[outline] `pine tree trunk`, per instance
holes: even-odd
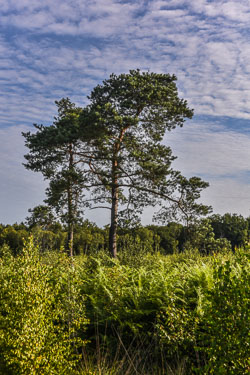
[[[73,255],[73,247],[74,231],[73,225],[71,222],[68,227],[68,251],[70,256],[72,257]]]
[[[112,196],[111,215],[111,221],[109,235],[109,250],[112,256],[112,257],[116,258],[117,254],[117,236],[118,216],[118,188],[119,187],[115,186],[112,189]]]
[[[112,193],[111,214],[111,221],[109,235],[109,250],[112,257],[116,258],[117,254],[117,237],[118,215],[118,170],[117,172],[118,166],[118,161],[119,143],[115,143],[113,152],[112,169]]]
[[[69,167],[68,186],[67,190],[68,198],[68,241],[67,246],[69,254],[72,258],[73,254],[73,249],[74,229],[74,221],[73,204],[72,183],[72,179],[70,173],[72,171],[73,165],[74,159],[73,161],[73,156],[72,145],[70,145],[69,150]]]
[[[118,158],[120,150],[120,147],[122,143],[125,133],[129,126],[125,126],[127,127],[122,128],[120,132],[119,139],[115,143],[113,147],[112,170],[112,193],[111,216],[111,221],[109,235],[109,250],[112,256],[112,257],[116,258],[117,254],[117,237],[118,219],[118,215],[119,193],[119,186],[118,181],[119,177],[118,168]]]

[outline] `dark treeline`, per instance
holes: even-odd
[[[244,247],[249,243],[250,233],[250,218],[245,218],[240,215],[228,213],[224,215],[213,215],[206,219],[202,219],[194,225],[188,227],[176,222],[171,222],[166,225],[162,226],[157,225],[139,226],[132,229],[126,228],[118,228],[118,236],[117,240],[120,251],[124,251],[128,250],[133,253],[150,252],[159,252],[162,254],[169,254],[178,253],[190,249],[197,248],[201,253],[208,254],[226,249]],[[41,252],[63,249],[67,246],[67,227],[54,220],[46,215],[46,218],[37,215],[33,211],[32,214],[24,223],[9,225],[0,224],[0,247],[7,246],[11,249],[12,254],[16,255],[20,253],[26,240],[32,234]],[[108,251],[109,245],[109,227],[100,228],[95,224],[87,220],[75,227],[74,246],[74,252],[76,255],[87,254],[96,254],[101,251]],[[38,209],[42,210],[43,206],[39,206]]]

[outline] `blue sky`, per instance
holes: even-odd
[[[188,176],[197,175],[210,182],[210,186],[202,196],[203,202],[213,205],[215,213],[234,212],[246,216],[250,215],[250,20],[250,0],[244,0],[150,0],[125,1],[107,0],[0,0],[0,222],[5,223],[21,222],[27,215],[27,209],[43,202],[45,185],[41,175],[25,170],[22,165],[25,148],[21,132],[31,129],[33,123],[50,124],[57,110],[53,102],[67,96],[83,107],[92,88],[114,72],[118,74],[137,68],[154,72],[173,73],[178,77],[177,83],[180,96],[188,100],[189,106],[195,110],[195,117],[183,127],[167,134],[165,142],[173,147],[173,152],[178,158],[174,166]],[[145,221],[149,219],[150,209],[144,216]],[[92,213],[90,219],[95,220],[98,213]],[[100,225],[105,223],[97,220]]]

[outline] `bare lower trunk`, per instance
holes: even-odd
[[[68,241],[67,246],[69,254],[72,258],[73,254],[73,248],[74,228],[74,222],[73,203],[72,183],[72,179],[70,174],[69,173],[68,180],[68,186],[67,191],[68,197]],[[70,145],[69,150],[69,169],[70,173],[73,168],[73,158],[72,145]]]
[[[115,186],[112,189],[112,196],[111,215],[111,221],[109,235],[109,250],[112,256],[112,257],[116,258],[117,254],[117,236],[118,216],[118,188],[119,187]]]
[[[121,129],[118,141],[114,144],[113,148],[112,169],[112,193],[111,216],[111,221],[109,235],[109,250],[112,257],[117,258],[117,236],[118,218],[118,214],[119,192],[119,187],[118,180],[119,182],[118,163],[118,158],[121,144],[123,140],[124,135],[128,127]]]
[[[74,231],[73,224],[70,224],[68,227],[68,242],[67,244],[69,255],[70,256],[72,257],[73,255],[73,247]]]

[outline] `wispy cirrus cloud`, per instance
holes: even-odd
[[[11,73],[16,84],[29,84],[27,76],[32,80],[31,67],[36,77],[32,81],[34,89],[38,91],[46,87],[50,91],[50,87],[63,94],[57,86],[74,91],[77,96],[82,92],[81,85],[90,88],[91,84],[83,85],[83,77],[94,84],[107,76],[113,71],[119,72],[136,67],[160,71],[169,71],[178,75],[180,88],[184,95],[199,114],[224,115],[241,118],[250,118],[248,106],[250,92],[248,83],[250,72],[250,58],[248,15],[248,1],[237,2],[233,1],[180,1],[120,2],[112,0],[100,1],[62,2],[54,2],[46,1],[42,3],[34,1],[15,3],[9,2],[9,6],[5,8],[1,21],[2,26],[7,28],[11,26],[23,31],[21,41],[17,31],[12,39],[3,41],[0,48],[9,49],[9,58],[5,62],[6,66],[19,65],[21,70]],[[11,74],[4,69],[5,78]],[[47,79],[41,76],[46,75]]]

